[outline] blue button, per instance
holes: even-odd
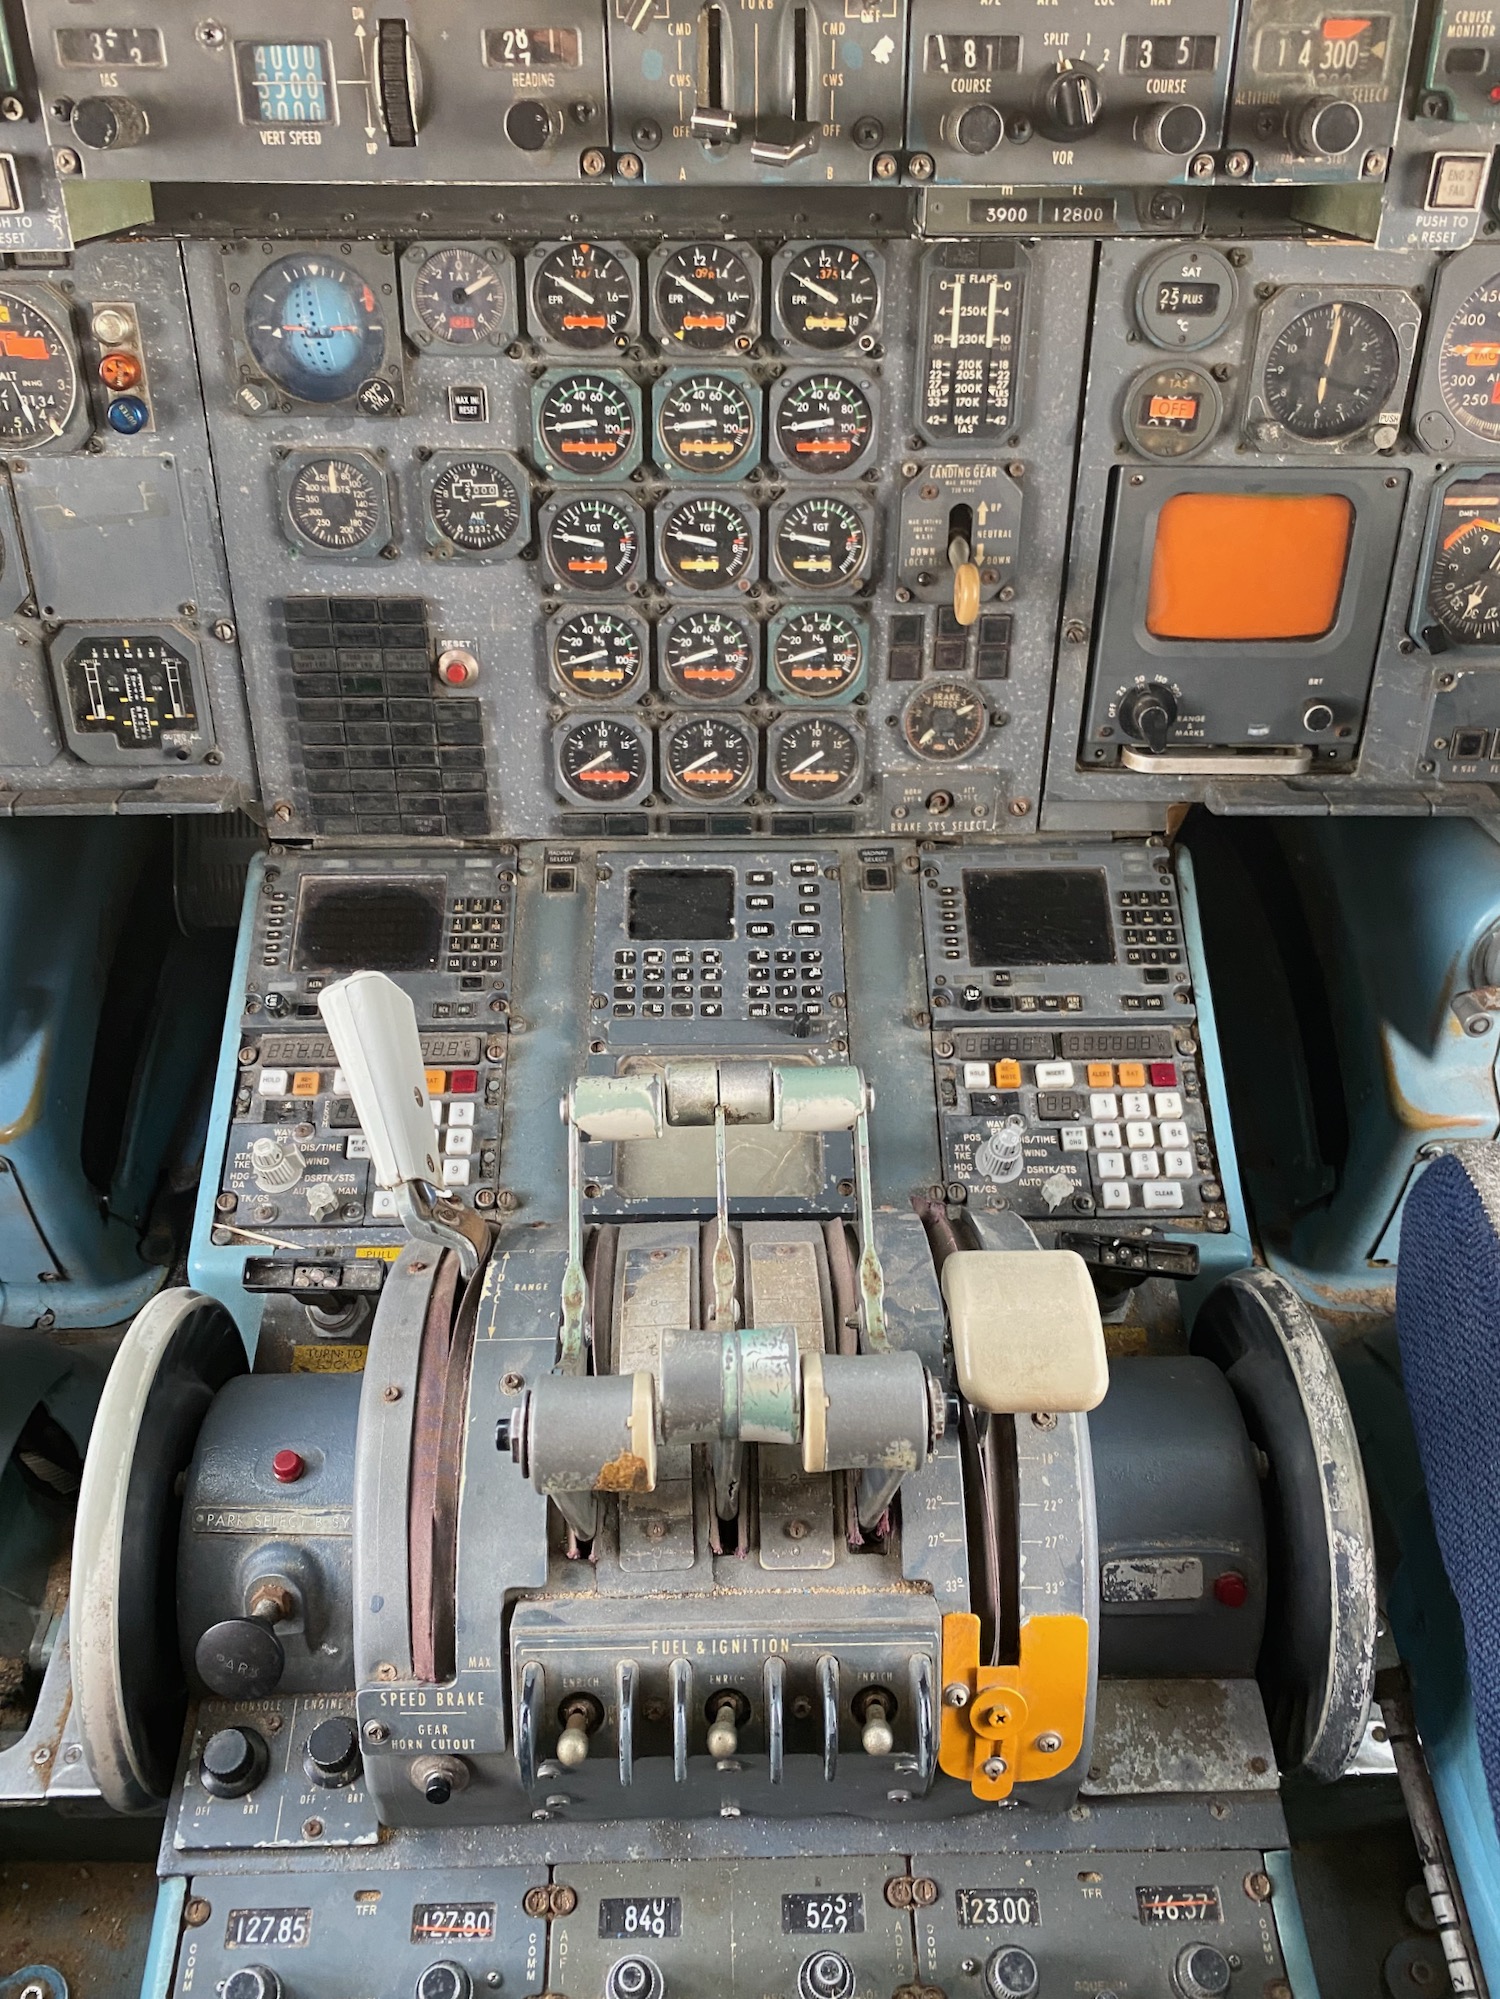
[[[120,434],[133,435],[141,431],[149,421],[149,409],[144,400],[134,395],[123,395],[110,402],[106,415],[107,423]]]

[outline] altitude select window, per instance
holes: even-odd
[[[1159,511],[1149,584],[1145,627],[1154,638],[1179,641],[1226,642],[1312,641],[1325,637],[1337,621],[1355,521],[1354,503],[1342,494],[1183,492],[1168,498]]]

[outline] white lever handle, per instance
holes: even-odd
[[[414,1005],[409,995],[384,973],[363,970],[326,987],[319,996],[319,1004],[369,1149],[377,1185],[385,1191],[415,1181],[438,1187],[441,1178]]]

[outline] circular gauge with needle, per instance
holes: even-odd
[[[317,251],[282,258],[264,269],[247,289],[243,317],[247,346],[262,372],[290,395],[305,403],[326,404],[348,399],[380,369],[385,357],[386,329],[381,307],[373,287],[360,271],[337,257]]]
[[[531,310],[539,331],[552,345],[576,351],[594,351],[623,346],[630,336],[635,310],[635,284],[622,254],[596,243],[571,240],[549,249],[534,263],[530,283]]]
[[[556,470],[570,477],[595,478],[627,470],[639,454],[639,429],[633,387],[615,377],[594,373],[568,373],[544,379],[537,394],[535,423],[539,450]]]
[[[422,327],[436,340],[455,347],[495,346],[504,341],[506,290],[499,268],[482,252],[461,243],[434,250],[421,264],[412,283],[411,298]]]
[[[989,712],[982,698],[967,684],[957,679],[942,679],[914,692],[901,716],[902,733],[909,750],[923,759],[943,762],[959,760],[971,753],[982,741],[990,721]]]
[[[427,502],[431,525],[440,542],[457,554],[479,558],[495,555],[511,543],[526,515],[516,472],[488,457],[445,455],[430,462]]]
[[[787,610],[772,622],[770,645],[770,663],[775,684],[782,695],[799,700],[825,702],[853,696],[864,676],[866,645],[862,623],[840,608]]]
[[[657,396],[655,430],[665,463],[696,476],[724,476],[733,474],[754,456],[758,443],[757,395],[744,382],[724,374],[693,371],[668,378]]]
[[[1500,647],[1500,483],[1487,481],[1467,489],[1450,486],[1443,498],[1441,531],[1433,555],[1427,591],[1427,607],[1441,629],[1455,645]]]
[[[577,718],[560,726],[554,739],[555,770],[559,790],[567,799],[595,806],[603,804],[616,806],[636,801],[649,790],[651,775],[650,739],[643,727],[615,715]]]
[[[638,506],[613,494],[585,493],[553,500],[542,514],[541,539],[549,568],[562,587],[598,593],[625,589],[641,565],[644,536],[643,520]]]
[[[747,694],[755,682],[758,657],[758,640],[755,625],[740,614],[710,606],[684,608],[664,621],[659,634],[659,668],[662,681],[670,691],[695,702],[723,702],[738,699]]]
[[[754,573],[757,551],[756,516],[752,510],[724,494],[684,494],[657,511],[657,549],[661,574],[668,581],[699,592],[728,590]]]
[[[858,788],[862,770],[862,752],[858,736],[847,724],[831,716],[806,716],[781,719],[770,731],[767,748],[767,779],[769,787],[781,800],[798,805],[846,801]]]
[[[754,728],[737,717],[719,715],[684,716],[668,723],[660,733],[663,787],[685,802],[723,805],[741,799],[756,783],[757,743]]]
[[[865,385],[848,375],[818,371],[779,383],[774,404],[773,433],[781,462],[798,473],[827,476],[848,473],[864,459],[873,441],[874,415],[870,394]]]
[[[566,695],[583,702],[628,698],[645,688],[647,645],[645,627],[623,612],[601,608],[566,612],[553,621],[550,631],[550,656],[555,679]]]
[[[1308,309],[1283,329],[1272,344],[1262,367],[1262,394],[1272,418],[1293,437],[1313,442],[1343,440],[1368,427],[1389,405],[1400,375],[1400,352],[1395,332],[1384,316],[1363,301],[1335,298]]]
[[[372,557],[390,538],[390,515],[384,476],[373,460],[361,453],[292,454],[281,466],[283,524],[293,545],[314,554],[348,560]]]
[[[1438,361],[1438,388],[1448,414],[1467,431],[1491,442],[1500,442],[1500,276],[1493,276],[1471,294],[1451,316],[1441,338]]]
[[[78,396],[78,376],[72,348],[52,320],[20,293],[0,292],[0,443],[20,451],[61,438],[75,412]]]
[[[700,242],[680,246],[666,253],[655,272],[654,295],[657,325],[661,338],[672,346],[707,351],[750,346],[758,330],[758,283],[748,256],[730,244]]]
[[[803,246],[795,251],[781,268],[775,295],[776,308],[788,338],[804,346],[831,352],[846,349],[865,339],[877,321],[880,303],[880,280],[875,268],[866,254],[845,244],[826,243]]]
[[[858,583],[871,555],[868,514],[849,497],[831,494],[812,494],[782,503],[771,515],[770,546],[777,572],[788,584],[801,589],[825,590]]]

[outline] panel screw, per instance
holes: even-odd
[[[1273,1884],[1268,1874],[1260,1869],[1247,1873],[1244,1879],[1244,1891],[1251,1900],[1258,1902],[1264,1902],[1270,1899],[1273,1893]]]
[[[875,157],[872,167],[874,177],[878,180],[893,180],[898,174],[898,161],[893,153],[882,153]]]
[[[213,623],[211,627],[212,636],[221,643],[232,643],[237,636],[236,627],[231,621],[221,619]]]
[[[399,1385],[392,1383],[385,1386],[382,1392],[382,1399],[389,1404],[397,1403],[401,1398],[402,1391]]]
[[[1036,1738],[1035,1747],[1039,1753],[1051,1755],[1057,1753],[1063,1747],[1063,1737],[1055,1731],[1048,1731],[1043,1733]]]
[[[366,1740],[373,1744],[382,1744],[390,1739],[390,1731],[387,1725],[377,1720],[372,1720],[365,1724],[363,1732]]]
[[[996,1756],[986,1760],[982,1767],[983,1774],[993,1781],[1007,1774],[1008,1766],[1004,1758]]]
[[[64,177],[77,175],[81,170],[81,161],[79,155],[71,149],[64,148],[58,150],[55,155],[55,162],[58,173]]]
[[[942,1698],[944,1705],[956,1710],[960,1710],[967,1706],[969,1699],[969,1691],[963,1683],[953,1682],[944,1687]]]
[[[188,1900],[184,1907],[183,1916],[184,1923],[190,1927],[201,1927],[210,1919],[212,1912],[211,1904],[200,1896]]]
[[[0,98],[0,117],[7,122],[16,122],[24,118],[24,106],[19,98],[11,94]]]
[[[396,1668],[391,1662],[382,1662],[377,1663],[375,1670],[375,1677],[378,1681],[387,1682],[393,1681],[398,1677]]]

